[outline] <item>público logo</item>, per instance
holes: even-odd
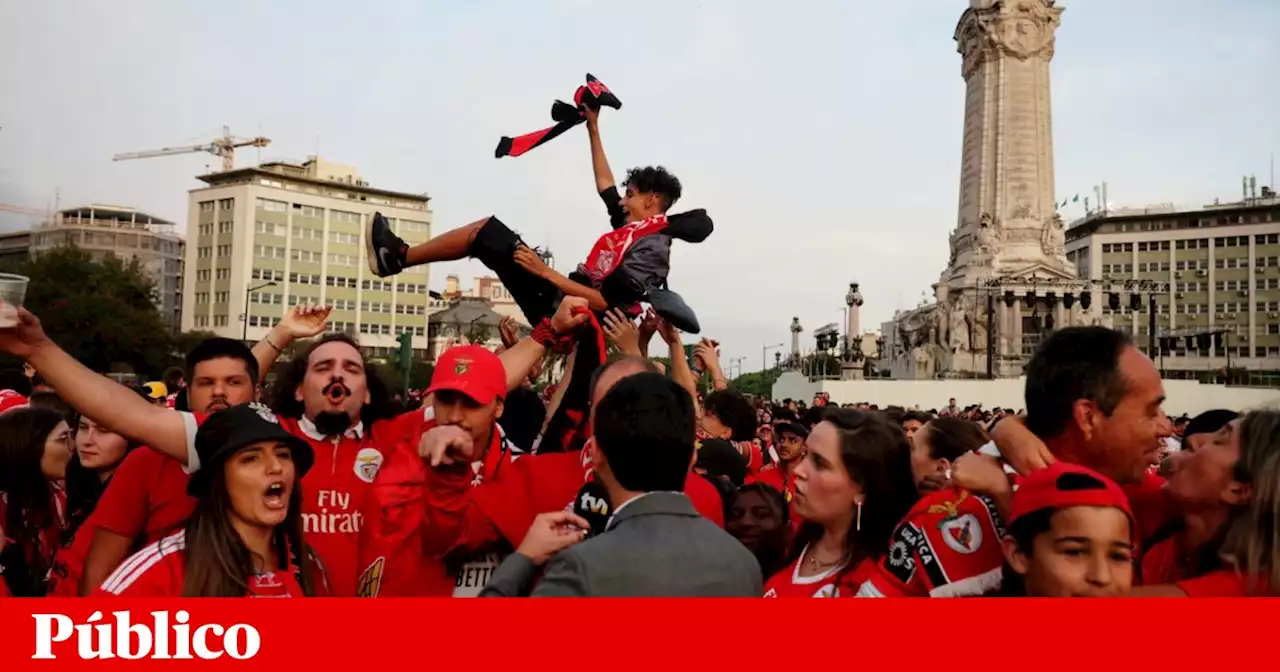
[[[245,624],[222,625],[211,623],[192,628],[189,624],[190,614],[180,609],[171,616],[167,611],[150,612],[151,622],[132,623],[130,611],[113,611],[114,622],[104,620],[102,612],[96,610],[82,623],[77,624],[68,616],[61,614],[32,614],[35,624],[35,649],[31,658],[37,660],[55,660],[60,652],[70,658],[69,648],[74,636],[76,657],[86,660],[119,658],[126,660],[152,659],[159,660],[213,660],[228,656],[239,661],[254,658],[260,650],[261,640],[259,633],[253,626]]]

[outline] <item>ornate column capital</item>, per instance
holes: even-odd
[[[988,0],[981,2],[973,2],[961,17],[954,36],[957,43],[957,50],[962,56],[962,74],[966,80],[984,63],[991,59],[1007,55],[1023,61],[1033,57],[1051,60],[1054,54],[1055,35],[1063,9],[1055,6],[1057,0]]]

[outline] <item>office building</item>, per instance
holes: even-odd
[[[60,246],[73,245],[85,250],[95,259],[102,260],[111,255],[127,262],[136,259],[155,285],[157,292],[157,306],[167,324],[176,330],[182,323],[182,299],[185,241],[175,231],[175,223],[129,207],[98,204],[60,210],[52,219],[43,222],[29,232],[29,254],[34,255]],[[22,236],[10,233],[4,254],[17,256]]]
[[[363,233],[371,214],[380,212],[389,219],[396,233],[412,245],[429,239],[432,216],[426,195],[397,192],[371,186],[352,168],[313,157],[302,163],[276,162],[199,177],[208,186],[192,190],[189,197],[189,237],[184,329],[208,330],[223,336],[255,341],[265,336],[289,307],[303,302],[333,305],[329,329],[353,333],[371,356],[385,356],[397,347],[396,334],[409,330],[416,355],[425,358],[427,345],[428,266],[418,266],[390,279],[375,278],[368,268]]]
[[[1170,377],[1184,377],[1229,366],[1253,371],[1280,371],[1280,197],[1264,186],[1261,196],[1189,210],[1166,206],[1095,213],[1071,225],[1066,232],[1066,254],[1082,278],[1120,283],[1128,281],[1154,281],[1162,283],[1168,291],[1156,292],[1156,336],[1179,336],[1169,353],[1149,353]],[[1091,312],[1103,322],[1131,332],[1146,351],[1149,335],[1147,297],[1143,297],[1141,310],[1131,310],[1126,295],[1119,310],[1111,310],[1107,296],[1094,296]],[[1211,344],[1207,353],[1186,346],[1186,335],[1224,331],[1222,345]]]

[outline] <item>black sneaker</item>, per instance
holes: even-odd
[[[365,238],[369,268],[373,274],[379,277],[386,277],[398,274],[404,269],[404,260],[408,245],[392,231],[387,219],[379,213],[374,213],[367,229]]]

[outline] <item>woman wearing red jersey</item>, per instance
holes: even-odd
[[[66,527],[61,546],[57,551],[49,578],[49,594],[58,597],[74,597],[78,595],[78,585],[97,525],[91,517],[115,470],[138,444],[112,432],[88,418],[82,416],[76,421],[75,438],[75,454],[66,471]]]
[[[130,597],[301,597],[325,593],[323,571],[303,540],[301,480],[315,459],[309,444],[284,429],[271,411],[256,403],[218,411],[202,424],[194,441],[202,468],[191,477],[187,491],[199,501],[184,529],[147,547],[123,563],[102,585],[101,593]]]
[[[765,597],[851,597],[874,570],[875,563],[886,553],[893,528],[917,500],[910,462],[910,449],[901,430],[879,415],[831,407],[808,435],[805,460],[795,468],[794,510],[805,520],[796,539],[791,565],[770,579],[766,585]]]
[[[1215,509],[1207,503],[1215,497],[1221,505],[1233,509],[1228,520],[1220,520],[1227,530],[1219,554],[1221,568],[1198,577],[1180,581],[1170,586],[1153,586],[1135,590],[1135,594],[1197,597],[1280,596],[1280,481],[1280,411],[1264,410],[1251,412],[1229,423],[1188,455],[1180,458],[1167,486],[1168,493],[1185,508],[1187,525],[1194,525]]]
[[[42,596],[46,594],[48,577],[55,553],[61,543],[66,523],[66,497],[58,483],[64,479],[72,453],[73,441],[70,428],[58,413],[46,409],[18,408],[0,414],[0,523],[8,542],[0,556],[0,576],[13,596]]]

